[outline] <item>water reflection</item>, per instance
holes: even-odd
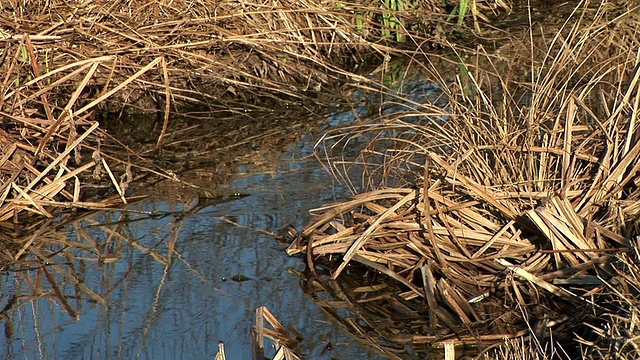
[[[290,223],[299,229],[309,220],[307,209],[348,197],[351,189],[337,185],[312,155],[315,142],[326,129],[349,125],[372,116],[410,108],[423,101],[442,101],[437,88],[419,79],[389,96],[357,91],[347,97],[356,107],[308,107],[271,114],[270,118],[255,115],[238,129],[226,131],[225,143],[211,136],[215,124],[204,122],[173,122],[161,154],[153,153],[154,136],[148,144],[141,143],[139,152],[150,158],[150,166],[175,166],[175,172],[193,186],[166,182],[137,191],[151,196],[146,200],[130,205],[129,209],[66,215],[55,222],[37,224],[18,241],[25,250],[19,263],[4,271],[0,280],[0,319],[4,322],[5,336],[0,339],[5,358],[77,359],[106,358],[173,359],[214,358],[220,342],[224,342],[227,356],[232,359],[251,359],[250,327],[254,324],[255,309],[265,305],[286,326],[292,326],[306,337],[296,350],[310,358],[375,358],[329,323],[330,319],[299,289],[300,278],[294,274],[305,270],[302,259],[288,257],[272,236]],[[343,156],[357,153],[371,141],[355,136],[352,143],[341,149]],[[301,118],[300,111],[306,120],[302,124],[276,118]],[[405,96],[409,103],[392,102],[399,95]],[[273,123],[282,122],[280,131],[273,130]],[[418,123],[429,120],[419,116],[411,119]],[[332,350],[321,354],[330,345]]]
[[[148,359],[213,358],[219,341],[225,342],[226,353],[233,358],[251,358],[249,329],[255,318],[254,309],[266,305],[287,325],[291,325],[306,335],[301,349],[311,353],[314,347],[323,347],[331,340],[334,349],[330,356],[363,356],[362,350],[353,346],[327,324],[324,317],[299,289],[297,277],[286,272],[288,268],[302,268],[300,259],[287,257],[269,233],[292,223],[300,225],[307,217],[299,210],[323,203],[334,194],[328,176],[309,159],[292,163],[275,173],[244,176],[230,183],[229,188],[240,188],[252,196],[224,199],[227,201],[192,205],[174,204],[155,198],[132,205],[128,211],[113,211],[94,214],[42,234],[43,238],[58,241],[40,249],[44,262],[34,259],[30,268],[4,273],[3,305],[8,307],[4,317],[6,328],[13,327],[0,342],[0,347],[5,349],[5,358],[137,358]],[[239,283],[230,279],[240,274],[250,279]]]

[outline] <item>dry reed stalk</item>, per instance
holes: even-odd
[[[299,360],[301,358],[292,350],[299,342],[299,335],[294,329],[290,329],[298,339],[294,339],[270,311],[265,306],[256,309],[256,326],[252,327],[251,331],[253,335],[252,341],[254,350],[253,355],[253,359],[263,359],[265,356],[265,350],[264,339],[267,338],[275,342],[274,345],[276,352],[273,359]],[[264,320],[274,329],[265,328]]]
[[[215,357],[214,360],[226,360],[226,355],[224,349],[224,345],[223,343],[219,343],[218,346],[218,352]]]
[[[354,260],[400,284],[403,299],[425,314],[433,333],[430,344],[445,343],[450,336],[468,339],[463,343],[482,347],[503,342],[501,337],[524,332],[543,345],[551,331],[555,345],[575,339],[574,332],[590,333],[587,327],[573,328],[583,321],[597,323],[600,316],[621,310],[615,306],[602,307],[602,302],[616,303],[603,284],[620,281],[618,257],[635,248],[640,233],[634,221],[640,199],[640,188],[635,181],[639,173],[640,133],[634,116],[639,103],[630,95],[638,93],[638,35],[633,29],[640,21],[631,9],[610,20],[605,7],[588,7],[588,2],[580,2],[570,18],[552,38],[539,37],[530,29],[529,80],[496,77],[502,67],[518,67],[518,63],[500,64],[500,57],[481,49],[476,54],[490,69],[479,67],[480,61],[462,64],[468,70],[465,77],[438,84],[448,100],[446,109],[426,104],[422,122],[408,121],[415,111],[379,117],[376,122],[327,135],[317,148],[329,170],[356,190],[351,174],[362,174],[362,191],[354,200],[324,207],[315,220],[302,231],[302,239],[289,246],[288,253],[311,253],[315,264],[328,260],[326,254],[342,259],[336,264],[329,262],[332,280],[339,279],[346,266]],[[349,160],[339,151],[364,138],[366,144],[356,161]],[[638,284],[617,296],[636,298]],[[604,31],[614,25],[620,27],[620,32]],[[380,198],[384,184],[393,186]],[[391,306],[390,296],[378,306]],[[618,43],[609,40],[624,36]],[[413,333],[414,339],[424,334]]]

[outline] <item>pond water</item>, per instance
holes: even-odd
[[[344,197],[339,188],[331,188],[332,181],[313,159],[291,161],[279,167],[278,172],[267,174],[246,174],[231,182],[228,187],[251,195],[217,204],[199,205],[190,210],[183,204],[172,204],[163,199],[153,198],[131,206],[137,213],[110,212],[100,214],[74,224],[67,234],[73,239],[81,231],[109,246],[119,248],[112,255],[120,260],[105,264],[75,259],[77,269],[85,267],[83,282],[106,300],[104,305],[84,304],[77,309],[78,320],[73,319],[60,303],[46,298],[30,300],[12,314],[13,335],[0,340],[6,358],[48,359],[133,358],[151,359],[214,358],[220,342],[224,342],[227,356],[232,359],[251,359],[250,327],[255,323],[254,309],[265,305],[287,326],[293,326],[307,337],[301,346],[308,344],[307,353],[314,353],[314,347],[332,344],[331,356],[361,358],[364,351],[354,346],[327,323],[321,312],[300,290],[298,277],[286,271],[290,267],[302,270],[305,264],[298,258],[288,257],[272,236],[256,230],[275,232],[289,224],[299,226],[309,219],[305,209],[333,200],[334,194]],[[36,268],[30,273],[6,273],[3,277],[5,300],[11,294],[28,293],[25,277],[36,278]],[[109,243],[109,231],[113,231],[166,258],[170,244],[175,247],[170,266],[156,259],[141,247],[115,245],[116,239]],[[63,277],[62,272],[53,269],[54,276]],[[249,278],[244,281],[233,281],[238,276]],[[72,308],[77,301],[68,299]]]
[[[350,111],[334,111],[325,120],[325,128],[308,133],[280,151],[280,157],[269,171],[249,163],[238,165],[225,184],[211,184],[229,195],[207,200],[171,197],[171,190],[146,189],[150,197],[123,210],[93,213],[61,225],[43,236],[53,240],[58,252],[27,270],[4,272],[0,280],[2,317],[6,335],[0,338],[0,347],[5,359],[175,359],[214,358],[222,341],[228,359],[251,359],[250,327],[255,324],[255,309],[264,305],[286,326],[292,326],[305,337],[297,351],[311,359],[356,359],[377,357],[334,328],[318,307],[306,297],[299,285],[300,280],[289,269],[304,270],[302,258],[288,257],[272,235],[291,223],[299,229],[310,220],[308,209],[349,197],[349,191],[335,182],[311,154],[315,142],[327,126],[334,127],[352,123],[357,117]],[[434,85],[414,84],[411,88],[419,98],[427,98]],[[232,196],[236,191],[248,196]],[[331,350],[322,352],[330,344]]]

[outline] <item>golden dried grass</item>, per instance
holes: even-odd
[[[48,69],[103,56],[116,57],[118,61],[102,72],[112,76],[111,81],[119,83],[153,59],[165,57],[164,70],[150,73],[121,94],[120,99],[130,104],[136,102],[131,98],[158,94],[164,97],[168,89],[174,101],[195,100],[215,102],[226,93],[246,98],[285,95],[300,99],[302,90],[330,83],[331,79],[353,75],[340,67],[347,64],[357,64],[370,54],[402,53],[400,49],[377,42],[380,38],[379,31],[364,31],[376,25],[372,19],[359,29],[355,22],[360,18],[356,11],[377,16],[386,10],[378,4],[336,3],[332,1],[302,1],[280,0],[268,4],[251,1],[173,1],[169,3],[132,1],[121,3],[102,0],[79,4],[52,0],[45,5],[31,3],[18,4],[5,23],[0,40],[6,44],[23,42],[26,28],[29,40],[38,44],[38,54],[30,59],[45,63]],[[439,20],[436,15],[421,8],[394,12],[395,17],[416,19],[418,11],[423,22]],[[395,29],[410,34],[408,29]]]
[[[21,221],[20,213],[30,213],[52,219],[51,209],[61,207],[105,208],[128,203],[123,192],[131,178],[124,176],[116,180],[108,162],[121,162],[100,151],[100,137],[105,135],[98,129],[99,123],[89,119],[94,107],[143,74],[162,59],[157,59],[114,88],[103,92],[92,101],[85,103],[79,101],[80,96],[97,73],[99,67],[116,61],[111,57],[104,57],[78,62],[41,74],[37,62],[32,61],[28,67],[22,69],[17,54],[26,53],[29,59],[34,58],[35,50],[28,37],[23,44],[5,48],[17,51],[11,63],[16,72],[7,72],[3,85],[7,91],[2,99],[3,106],[0,114],[8,120],[8,125],[0,134],[3,153],[0,162],[2,190],[0,197],[0,222],[11,220],[15,222]],[[119,195],[119,199],[108,199],[98,202],[87,202],[81,200],[81,189],[91,171],[95,177],[108,173],[108,180]],[[74,91],[64,105],[53,100],[50,94],[55,94],[57,89],[68,85],[75,86]],[[24,71],[30,71],[34,77],[27,76],[24,81],[21,76]],[[43,119],[37,115],[38,108],[44,109]]]
[[[306,253],[313,272],[315,262],[336,259],[328,279],[335,280],[354,262],[396,281],[401,290],[353,296],[355,304],[367,302],[367,307],[393,308],[396,301],[409,302],[423,325],[408,329],[406,324],[398,325],[408,343],[445,346],[454,337],[462,345],[485,347],[525,333],[538,345],[541,355],[575,351],[577,334],[593,338],[595,333],[586,326],[575,327],[585,322],[596,329],[603,344],[612,322],[605,320],[626,313],[618,301],[637,298],[637,282],[615,295],[610,290],[625,277],[633,276],[633,271],[619,271],[625,252],[637,251],[638,227],[640,132],[636,121],[640,55],[637,8],[612,13],[610,3],[596,5],[581,1],[567,21],[550,37],[546,30],[532,27],[521,43],[515,35],[510,46],[528,49],[529,57],[513,56],[505,61],[500,51],[490,52],[479,46],[472,58],[467,51],[460,76],[445,80],[432,68],[431,76],[448,100],[446,108],[427,104],[422,112],[410,111],[380,117],[376,122],[327,135],[317,149],[328,169],[359,193],[350,201],[323,207],[288,250],[289,254]],[[360,156],[353,162],[340,152],[358,140],[366,142]],[[604,352],[620,349],[620,343],[598,347]],[[510,76],[525,63],[524,76]],[[625,323],[631,329],[636,323],[632,317]],[[360,177],[361,185],[354,181],[354,174]],[[369,330],[380,332],[379,325]]]
[[[1,157],[0,221],[19,221],[20,213],[52,218],[52,209],[58,207],[100,207],[126,204],[126,188],[133,178],[132,165],[145,172],[172,178],[172,174],[140,161],[142,157],[98,127],[95,113],[110,110],[120,112],[124,106],[163,113],[162,129],[156,140],[156,150],[164,146],[170,127],[170,112],[179,104],[195,102],[220,106],[221,98],[235,98],[241,102],[229,111],[242,112],[260,99],[302,98],[347,79],[369,80],[345,70],[346,66],[357,64],[372,54],[399,54],[405,51],[381,41],[380,32],[373,20],[359,26],[356,8],[374,18],[389,10],[377,4],[344,3],[339,7],[328,1],[278,1],[267,4],[259,2],[177,1],[167,2],[111,1],[69,2],[55,0],[44,4],[20,1],[11,3],[11,12],[2,13],[0,41],[4,46],[0,60],[2,96],[0,100],[0,111],[7,124],[0,135]],[[82,193],[92,181],[90,175],[97,177],[101,187],[109,186],[119,196],[120,202],[93,203],[83,202]],[[393,12],[395,17],[409,21],[440,21],[426,2],[420,8]],[[424,43],[425,30],[413,31],[400,27],[394,30],[412,34],[418,45]],[[112,156],[124,148],[128,151],[120,160]]]

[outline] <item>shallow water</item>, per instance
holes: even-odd
[[[255,323],[255,309],[265,305],[286,327],[292,326],[306,337],[295,351],[314,359],[377,358],[332,326],[318,307],[306,297],[299,285],[299,278],[287,270],[304,270],[302,258],[288,257],[272,235],[291,223],[299,229],[310,220],[308,209],[349,197],[349,191],[335,182],[311,155],[314,143],[326,128],[351,124],[356,118],[350,110],[336,110],[324,121],[325,128],[309,133],[281,151],[270,167],[256,166],[250,162],[237,164],[225,184],[213,183],[209,186],[229,195],[208,200],[157,187],[145,190],[151,197],[124,210],[97,213],[69,223],[47,237],[57,239],[59,252],[43,268],[36,266],[26,271],[3,273],[0,282],[2,293],[0,308],[6,307],[5,336],[0,338],[0,348],[5,358],[46,359],[106,359],[110,358],[171,359],[214,358],[220,342],[224,343],[228,359],[251,359],[250,327]],[[433,85],[417,84],[410,93],[423,99],[432,96]],[[200,170],[201,180],[206,183],[206,170]],[[233,196],[237,191],[248,196]],[[360,113],[372,112],[362,107]],[[322,352],[329,345],[331,350]]]
[[[82,222],[80,226],[95,239],[107,238],[106,228],[114,229],[166,258],[170,242],[175,241],[175,251],[169,267],[133,246],[122,246],[113,255],[121,259],[117,262],[101,265],[77,260],[76,268],[85,267],[84,283],[106,299],[106,305],[83,304],[79,309],[78,321],[74,321],[59,303],[42,298],[20,307],[13,317],[14,335],[0,340],[6,358],[63,358],[68,359],[115,358],[167,359],[214,358],[219,342],[224,342],[227,356],[232,359],[251,359],[250,327],[254,324],[256,307],[266,306],[287,326],[293,326],[307,337],[301,346],[310,354],[331,341],[334,350],[329,354],[342,358],[364,357],[363,350],[354,346],[327,323],[320,310],[301,292],[296,275],[287,273],[288,268],[304,269],[303,262],[298,258],[288,257],[272,236],[255,230],[275,231],[291,223],[299,226],[309,218],[303,210],[326,202],[334,196],[329,176],[310,159],[291,162],[272,174],[248,174],[235,180],[228,186],[252,195],[215,205],[204,206],[192,213],[185,213],[185,205],[171,205],[165,200],[152,198],[130,207],[135,210],[171,214],[158,218],[141,214],[116,212],[101,214]],[[7,274],[2,281],[16,293],[27,293],[23,279],[29,274]],[[251,279],[239,282],[230,279],[240,274]],[[78,230],[68,232],[72,238]],[[238,224],[232,224],[222,219],[228,219]]]

